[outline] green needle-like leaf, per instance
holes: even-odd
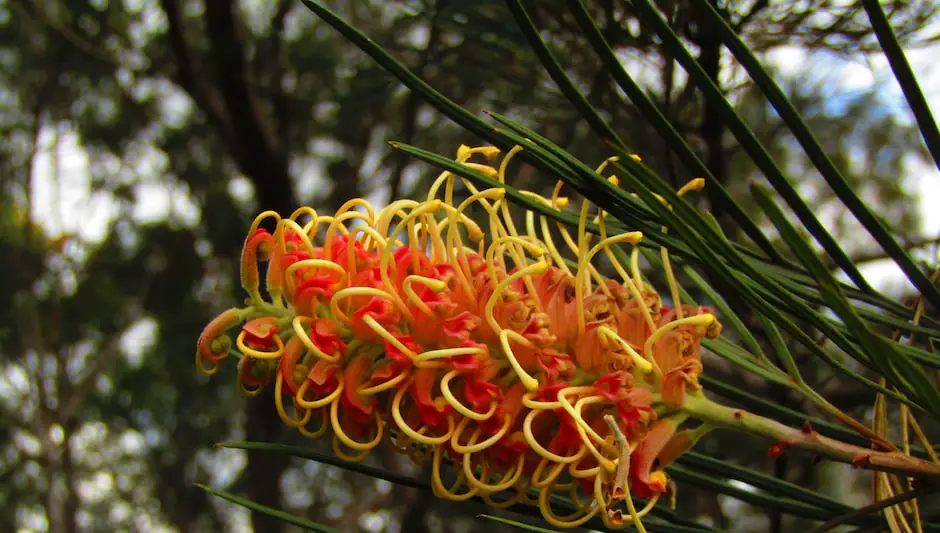
[[[698,486],[705,489],[723,494],[729,495],[744,502],[766,509],[775,509],[793,515],[815,520],[825,521],[832,517],[832,513],[798,501],[778,496],[771,496],[765,493],[757,491],[752,491],[734,485],[727,480],[708,475],[697,473],[678,464],[673,464],[666,468],[667,472],[678,481]]]
[[[656,130],[669,147],[692,174],[704,177],[717,202],[726,207],[729,213],[745,234],[769,257],[782,263],[786,262],[763,233],[737,202],[714,176],[685,140],[627,72],[588,13],[580,0],[568,0],[568,4],[579,26],[596,52],[601,58],[611,75],[640,113]]]
[[[359,463],[348,463],[332,455],[318,452],[307,447],[275,443],[240,441],[219,442],[220,447],[276,453],[315,461],[358,473],[372,478],[381,479],[400,485],[418,489],[432,493],[430,483]],[[656,517],[658,521],[652,524],[649,530],[665,533],[723,533],[715,529],[696,525],[661,507],[654,507],[649,514]],[[555,494],[552,498],[552,508],[570,513],[576,511],[576,505]],[[541,518],[539,509],[532,506],[517,504],[507,510],[536,518]],[[607,531],[600,520],[596,518],[584,525],[598,531]],[[482,503],[482,498],[476,497],[471,500]]]
[[[869,292],[874,292],[847,254],[838,244],[834,237],[828,232],[810,208],[791,185],[771,156],[724,96],[721,90],[702,68],[664,20],[650,0],[633,0],[633,4],[639,17],[659,35],[664,45],[689,74],[690,78],[705,95],[710,105],[718,106],[731,131],[758,167],[832,259],[852,280],[859,288]]]
[[[492,515],[485,514],[481,514],[476,516],[482,519],[489,520],[511,526],[516,528],[539,533],[562,533],[558,531],[540,527]]]
[[[898,265],[915,287],[936,307],[940,307],[940,291],[935,287],[906,251],[892,236],[881,220],[854,191],[828,156],[796,109],[762,66],[756,57],[709,2],[698,2],[699,11],[708,16],[712,27],[718,30],[728,47],[768,99],[790,129],[813,163],[838,197]],[[781,174],[772,176],[768,173],[767,177],[810,231],[819,239],[811,220],[804,217],[802,213],[805,206],[800,203],[791,203],[791,193],[779,187],[786,181]],[[820,240],[820,244],[856,283],[854,265],[847,270],[842,261],[848,260],[848,256],[838,257],[841,248],[832,241],[828,244]],[[635,3],[645,15],[645,19],[657,27],[657,32],[666,40],[660,30],[667,27],[652,10],[649,0],[636,0]],[[927,109],[917,117],[933,120]],[[697,82],[702,89],[717,99],[712,90]],[[878,13],[883,13],[875,0],[874,5]],[[871,17],[873,12],[867,2],[866,7]],[[681,47],[681,43],[676,42],[670,48]],[[731,121],[731,128],[742,126]],[[911,75],[910,80],[916,88],[916,82]],[[860,288],[866,289],[865,285],[859,284]],[[690,64],[685,69],[696,67]]]
[[[678,464],[705,474],[732,479],[748,484],[772,494],[801,502],[831,513],[844,513],[850,511],[850,507],[824,495],[778,478],[771,476],[696,452],[688,452],[677,460]]]
[[[871,361],[886,378],[902,391],[919,401],[936,418],[940,419],[940,393],[924,372],[922,368],[913,363],[907,355],[897,350],[894,343],[872,333],[855,311],[839,288],[832,276],[790,223],[768,193],[760,185],[753,184],[752,190],[758,203],[773,222],[793,252],[799,257],[810,272],[814,274],[830,305],[837,313],[865,350]]]
[[[699,215],[686,201],[654,177],[645,167],[627,157],[612,165],[618,170],[618,176],[637,192],[643,201],[663,218],[668,226],[702,259],[702,263],[715,276],[723,280],[749,300],[757,311],[765,314],[813,353],[847,376],[891,397],[917,408],[917,404],[857,373],[825,351],[800,327],[781,312],[779,306],[790,309],[796,316],[813,318],[814,325],[843,349],[861,361],[866,361],[867,357],[839,331],[820,318],[818,313],[806,304],[781,288],[776,281],[757,272],[721,238],[709,237],[708,230],[701,234],[694,231],[686,220],[695,220]],[[740,269],[740,273],[726,267],[717,253],[721,253]],[[673,209],[665,207],[650,188],[652,185]],[[632,169],[637,169],[642,175],[650,177],[641,180],[633,174]],[[766,299],[759,291],[773,291],[771,300]],[[718,246],[713,249],[708,243],[714,243]],[[698,224],[704,231],[708,226]],[[630,165],[630,171],[624,165]]]
[[[862,0],[862,4],[867,13],[875,34],[888,60],[894,74],[912,110],[928,149],[939,170],[940,168],[940,130],[932,114],[928,103],[919,85],[911,67],[895,34],[878,0]]]
[[[626,149],[626,145],[593,107],[587,99],[577,88],[541,37],[533,22],[519,0],[507,0],[507,5],[527,41],[561,91],[602,140],[613,142]]]
[[[340,533],[339,530],[278,510],[265,506],[244,498],[235,495],[229,492],[209,487],[201,484],[197,484],[198,487],[214,495],[251,510],[257,512],[267,515],[287,523],[312,531],[320,533]]]

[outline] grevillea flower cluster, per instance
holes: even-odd
[[[331,438],[335,454],[346,461],[361,461],[384,440],[417,463],[432,463],[432,485],[436,496],[458,501],[478,496],[497,508],[519,503],[538,504],[546,521],[556,527],[575,527],[598,515],[610,528],[638,522],[669,488],[663,466],[690,446],[689,432],[678,432],[684,396],[699,393],[700,339],[719,335],[721,325],[706,307],[668,306],[640,274],[638,258],[639,231],[608,236],[604,213],[583,201],[576,236],[560,223],[526,210],[516,222],[502,187],[481,189],[446,171],[434,182],[425,201],[398,200],[377,211],[363,199],[352,199],[328,217],[304,206],[286,219],[271,211],[260,214],[250,228],[241,257],[241,282],[249,296],[247,307],[228,309],[212,321],[199,339],[195,364],[205,374],[214,374],[231,354],[238,360],[238,383],[245,394],[254,395],[272,384],[278,413],[287,425],[312,438]],[[503,182],[517,147],[500,159],[496,147],[459,147],[457,161]],[[524,193],[550,210],[568,209],[560,182],[550,197]],[[563,517],[552,508],[552,495],[568,496],[580,509]],[[458,202],[454,189],[461,181],[467,191]],[[679,294],[671,272],[668,276],[674,302]],[[261,263],[266,263],[265,284],[261,285]],[[647,500],[638,511],[632,497]],[[684,189],[701,188],[700,179]]]

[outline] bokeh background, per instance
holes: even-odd
[[[474,138],[442,117],[294,0],[0,0],[0,461],[0,532],[273,532],[291,530],[210,496],[193,485],[200,481],[353,532],[498,532],[503,527],[473,518],[482,508],[439,501],[425,494],[325,465],[213,448],[224,439],[300,442],[300,437],[283,430],[269,398],[240,398],[231,371],[207,380],[193,368],[194,343],[205,321],[244,297],[237,285],[237,257],[254,213],[266,208],[288,213],[302,203],[326,212],[357,196],[380,204],[424,191],[435,171],[387,148],[386,140],[399,140],[452,156],[460,143],[474,144]],[[938,172],[928,163],[916,128],[857,2],[833,0],[710,0],[725,12],[743,38],[773,67],[780,82],[850,180],[919,258],[935,256],[940,223]],[[522,121],[589,163],[609,155],[546,75],[501,1],[325,1],[449,98],[471,110],[493,109]],[[839,206],[764,100],[684,0],[660,0],[660,6],[705,67],[875,285],[902,299],[910,290]],[[727,133],[721,115],[710,108],[623,1],[598,0],[590,6],[606,37],[650,95],[733,194],[745,195],[748,181],[762,179]],[[560,1],[527,2],[544,37],[596,108],[603,109],[624,141],[676,186],[691,178],[611,82]],[[864,504],[869,477],[798,454],[769,459],[764,444],[716,434],[702,443],[700,450],[825,492],[850,504]],[[766,512],[736,497],[680,483],[679,504],[683,516],[727,531],[798,531],[806,525],[797,517]],[[932,66],[940,49],[934,1],[885,1],[885,6],[932,103],[940,105],[940,71]],[[821,369],[806,373],[835,405],[865,420],[871,396]],[[705,369],[784,405],[808,407],[786,390],[752,381],[710,357]],[[428,474],[381,447],[370,464],[417,477]],[[538,190],[554,180],[523,168],[513,183]],[[701,206],[723,220],[722,207],[701,196]]]

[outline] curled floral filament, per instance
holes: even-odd
[[[663,450],[675,450],[676,420],[662,414],[699,390],[700,340],[719,336],[721,326],[709,309],[677,306],[677,283],[663,249],[672,308],[642,278],[638,261],[639,231],[609,234],[604,213],[585,200],[577,208],[577,235],[557,222],[562,248],[555,245],[548,215],[522,212],[518,227],[502,187],[480,189],[446,171],[435,180],[425,201],[398,200],[378,210],[361,198],[348,201],[335,214],[323,215],[305,206],[285,218],[268,210],[253,221],[243,247],[241,281],[249,296],[248,307],[227,310],[209,324],[197,342],[196,365],[205,374],[215,374],[231,353],[239,354],[238,379],[242,391],[253,396],[272,383],[277,411],[286,425],[311,438],[331,437],[335,454],[346,461],[361,461],[384,440],[417,463],[431,463],[434,494],[457,502],[478,496],[498,508],[520,503],[539,506],[546,521],[556,527],[577,527],[598,516],[609,527],[642,526],[641,520],[666,489]],[[510,160],[523,149],[516,146],[497,163],[498,148],[460,146],[456,161],[506,184]],[[550,197],[522,191],[548,209],[561,212],[570,206],[558,183]],[[579,508],[565,517],[550,506],[554,495],[568,496]],[[467,187],[467,198],[455,204],[455,185]],[[701,189],[703,182],[695,179],[679,192]],[[260,275],[262,262],[268,263],[264,287]],[[643,506],[634,505],[633,496],[647,500]],[[604,276],[608,268],[619,281]],[[596,170],[605,172],[610,158]]]

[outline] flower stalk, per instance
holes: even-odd
[[[775,443],[771,449],[771,453],[776,455],[789,448],[801,449],[840,462],[850,464],[855,467],[924,479],[940,480],[940,464],[925,461],[898,451],[890,452],[875,450],[846,443],[820,435],[808,423],[802,428],[794,428],[773,420],[743,410],[722,405],[711,400],[700,394],[688,396],[682,406],[682,410],[689,415],[718,427],[730,429],[769,439]]]

